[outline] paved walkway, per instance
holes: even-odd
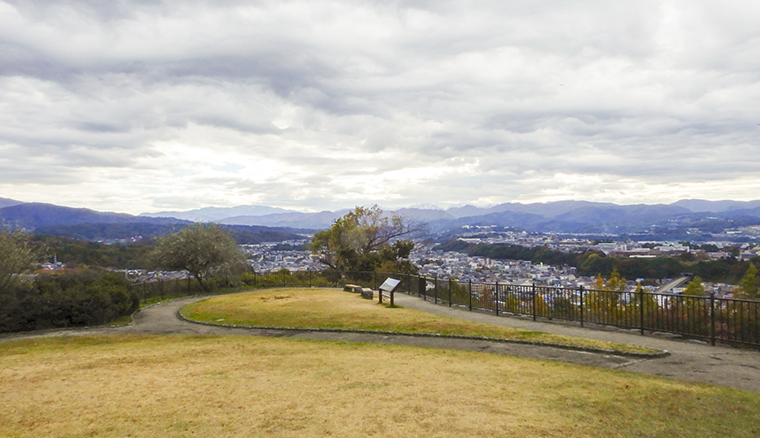
[[[476,340],[361,333],[342,333],[278,330],[267,330],[219,327],[190,323],[178,318],[177,311],[183,306],[204,297],[182,298],[146,308],[135,315],[134,324],[120,327],[99,327],[14,334],[0,336],[0,341],[5,340],[40,337],[106,334],[214,334],[247,335],[397,344],[477,351],[613,368],[728,386],[760,392],[760,352],[743,350],[633,334],[625,331],[582,328],[562,323],[535,322],[528,318],[499,316],[457,308],[452,308],[402,294],[396,294],[396,302],[401,306],[439,315],[518,328],[638,345],[669,351],[671,355],[663,358],[639,359],[606,354],[582,352],[558,348]]]
[[[723,346],[712,346],[706,343],[676,339],[654,335],[642,336],[637,329],[629,331],[611,328],[581,328],[578,324],[559,321],[533,321],[531,317],[507,316],[496,316],[491,313],[471,311],[465,308],[450,307],[403,294],[395,294],[395,300],[398,305],[440,315],[471,321],[564,335],[643,346],[668,351],[672,355],[662,358],[634,361],[630,361],[615,368],[701,382],[706,382],[760,392],[760,352],[753,350],[746,350]]]

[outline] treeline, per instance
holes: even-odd
[[[640,278],[651,279],[674,278],[686,273],[690,273],[700,277],[705,281],[737,284],[748,269],[751,262],[760,267],[760,258],[749,261],[740,261],[734,258],[716,260],[686,261],[674,257],[636,258],[610,257],[599,251],[593,250],[582,252],[568,253],[552,250],[544,246],[538,247],[526,247],[508,244],[470,244],[460,240],[441,243],[436,249],[466,253],[471,256],[478,256],[496,259],[526,260],[535,263],[541,263],[553,265],[568,265],[577,268],[578,275],[589,276],[601,275],[608,278],[614,269],[622,276],[628,279]]]
[[[152,269],[149,263],[148,254],[156,248],[156,237],[146,238],[135,243],[106,244],[94,241],[81,240],[79,235],[75,233],[73,238],[56,235],[37,234],[30,236],[31,242],[42,249],[50,262],[54,255],[69,267],[95,266],[119,269]],[[222,226],[238,244],[253,244],[270,241],[299,239],[303,237],[287,231],[262,227],[236,226]],[[108,224],[87,224],[69,228],[80,230],[98,230],[105,226],[117,229],[133,227],[140,224]],[[151,226],[167,233],[171,230],[169,226],[159,225]],[[280,245],[280,250],[291,249],[302,249],[288,245]]]
[[[39,235],[34,235],[30,237],[32,243],[40,247],[51,262],[56,255],[58,260],[66,263],[68,267],[74,268],[84,266],[92,266],[108,267],[119,269],[149,269],[147,255],[156,247],[152,241],[142,243],[108,245],[103,243],[82,241],[64,237]]]
[[[104,324],[123,315],[132,314],[139,306],[139,300],[131,284],[121,275],[103,270],[88,269],[57,274],[39,275],[34,279],[3,291],[0,295],[0,332],[7,332],[62,327]]]
[[[146,240],[168,235],[188,227],[192,223],[185,221],[178,221],[174,223],[144,223],[140,222],[132,223],[92,223],[69,225],[55,225],[35,228],[35,234],[50,236],[56,236],[88,241],[115,240],[125,239],[135,236],[141,236]],[[259,244],[257,243],[302,239],[303,237],[295,233],[293,229],[272,227],[237,225],[221,225],[239,244]]]

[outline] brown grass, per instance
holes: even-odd
[[[650,348],[518,329],[455,319],[404,308],[389,308],[374,301],[363,299],[356,294],[346,292],[333,288],[291,288],[259,290],[212,298],[185,306],[181,311],[183,315],[190,319],[206,322],[247,326],[344,329],[473,336],[539,342],[628,352],[653,353],[658,351]]]
[[[123,336],[116,337],[58,338],[0,343],[0,437],[312,437],[339,436],[460,437],[464,436],[625,437],[757,436],[760,431],[760,394],[708,385],[699,385],[612,370],[470,352],[429,349],[403,346],[245,337]]]

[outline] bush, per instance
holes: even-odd
[[[84,271],[42,275],[36,278],[32,284],[24,288],[18,287],[10,293],[3,294],[0,310],[0,331],[18,331],[39,328],[62,327],[83,325],[104,324],[116,318],[134,312],[139,306],[138,296],[129,283],[120,275],[110,272],[98,270],[84,270]]]

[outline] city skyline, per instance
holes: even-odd
[[[505,2],[341,2],[174,2],[156,5],[128,1],[103,5],[36,1],[0,3],[0,197],[132,214],[244,205],[263,205],[301,211],[335,210],[375,204],[391,209],[430,203],[439,207],[581,200],[621,204],[669,204],[681,199],[754,201],[760,191],[759,125],[755,107],[760,97],[760,47],[756,28],[760,6],[744,2],[654,1],[613,3],[541,1],[528,4]]]

